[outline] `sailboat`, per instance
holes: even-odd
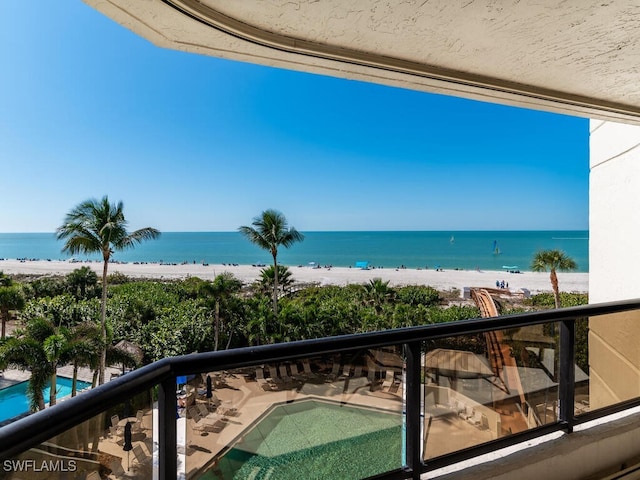
[[[455,241],[455,239],[453,235],[452,235],[450,239],[450,243],[452,243],[452,245]]]
[[[502,253],[501,252],[499,248],[496,240],[494,240],[493,247],[493,253],[494,255],[498,255]]]

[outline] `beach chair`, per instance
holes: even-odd
[[[99,472],[95,471],[92,471],[87,474],[85,478],[87,479],[85,480],[101,480],[101,478]]]
[[[218,419],[212,427],[211,431],[214,433],[220,433],[227,425],[227,420],[223,418],[219,419]]]
[[[264,376],[264,369],[261,367],[257,367],[256,370],[256,380],[259,385],[262,389],[266,391],[272,391],[274,386],[271,382],[271,378],[267,379]]]
[[[197,407],[194,405],[187,409],[190,416],[194,421],[195,424],[206,425],[210,426],[214,424],[217,418],[207,416],[203,417],[200,413]]]
[[[147,455],[139,444],[133,446],[132,452],[137,461],[139,465],[143,465],[149,461],[151,457]]]
[[[292,381],[292,379],[288,374],[285,364],[280,364],[278,368],[279,373],[281,378],[284,382],[288,383]]]
[[[307,376],[306,375],[303,369],[301,369],[300,365],[297,363],[292,363],[290,367],[291,368],[291,372],[294,378],[297,379],[303,379]]]
[[[108,478],[118,479],[123,478],[126,474],[126,473],[119,458],[113,458],[109,464],[109,469],[112,471]]]
[[[394,371],[390,370],[388,370],[387,369],[385,378],[382,384],[382,390],[385,391],[389,391],[390,388],[394,381],[394,377],[395,375]]]
[[[328,378],[332,380],[336,378],[337,378],[339,372],[340,366],[340,362],[335,362],[334,361],[332,370],[328,376]]]
[[[123,426],[119,426],[120,420],[118,415],[116,414],[111,417],[111,426],[110,430],[112,435],[115,434],[116,436],[118,435],[122,435],[124,430]]]
[[[209,419],[213,418],[217,418],[217,417],[216,413],[211,413],[203,403],[197,403],[196,407],[201,418],[209,418]]]
[[[111,425],[114,427],[118,427],[120,420],[118,415],[113,415],[111,418]]]
[[[305,359],[302,361],[304,373],[308,376],[313,376],[313,373],[311,369],[310,364],[308,359]]]

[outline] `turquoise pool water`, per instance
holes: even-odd
[[[397,414],[313,400],[306,400],[276,407],[223,456],[215,467],[205,473],[199,479],[271,479],[286,480],[337,479],[342,480],[359,479],[402,467],[402,416]]]
[[[0,423],[23,414],[29,412],[29,402],[26,391],[28,382],[25,381],[0,390]],[[57,377],[56,399],[60,399],[71,394],[72,379],[64,377]],[[91,386],[89,382],[77,381],[77,388],[79,390]],[[50,393],[50,386],[47,386],[44,393],[45,402],[48,401]]]

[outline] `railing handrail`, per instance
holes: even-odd
[[[200,353],[166,358],[140,368],[89,391],[0,428],[0,459],[6,459],[23,452],[69,429],[118,404],[175,376],[244,367],[264,363],[275,362],[349,350],[373,348],[461,335],[465,335],[560,321],[572,321],[576,319],[640,309],[640,299],[634,299],[558,309],[531,312],[488,318],[481,318],[363,333],[220,351]]]

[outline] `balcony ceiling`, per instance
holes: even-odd
[[[462,97],[582,116],[614,120],[640,124],[640,4],[634,1],[602,0],[529,1],[513,0],[348,0],[84,0],[106,15],[159,46],[218,57]]]

